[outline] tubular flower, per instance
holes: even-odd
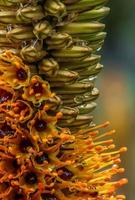
[[[29,84],[30,74],[29,67],[25,65],[19,57],[13,56],[13,54],[12,53],[7,51],[5,54],[0,55],[0,66],[1,80],[3,80],[9,84],[15,89],[22,87]]]
[[[38,103],[42,102],[42,101],[54,96],[50,91],[49,88],[49,84],[45,81],[44,81],[38,76],[36,75],[32,77],[28,86],[23,88],[24,92],[22,96],[25,100],[30,101],[34,104],[38,104]]]
[[[109,126],[109,123],[107,122],[99,126],[94,126],[86,129],[75,130],[72,134],[69,128],[60,128],[57,123],[61,120],[68,120],[70,114],[75,117],[77,115],[76,110],[71,110],[67,108],[61,110],[61,112],[56,112],[55,108],[58,106],[59,99],[55,94],[51,92],[47,82],[43,80],[38,76],[33,75],[30,80],[29,85],[23,84],[16,88],[9,80],[8,84],[6,76],[2,77],[2,83],[5,82],[5,87],[1,87],[1,89],[0,120],[0,200],[74,200],[124,200],[125,196],[116,194],[116,190],[123,185],[127,183],[127,179],[121,179],[114,182],[112,178],[116,175],[124,172],[124,169],[120,167],[120,154],[126,151],[125,146],[115,151],[115,146],[112,139],[109,137],[116,131],[112,130],[103,131]],[[18,60],[24,67],[24,63],[19,58],[7,52],[0,56],[0,63],[5,63],[7,62],[2,60],[5,55],[10,55],[11,60],[8,60],[8,68],[14,64],[11,61]],[[83,126],[83,119],[76,119],[76,126]]]
[[[33,138],[40,140],[40,142],[46,143],[47,140],[45,139],[49,138],[50,138],[50,139],[56,135],[57,135],[57,130],[55,130],[55,126],[57,122],[57,117],[52,116],[52,117],[47,115],[45,111],[43,110],[41,110],[36,113],[34,118],[30,121],[29,120],[29,125],[28,125],[30,130],[30,134],[31,134]]]

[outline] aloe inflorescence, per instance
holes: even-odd
[[[125,170],[119,166],[120,162],[120,154],[126,151],[125,146],[115,151],[115,145],[110,137],[115,131],[108,128],[109,122],[96,126],[92,123],[93,119],[90,113],[96,106],[95,100],[100,93],[94,84],[97,75],[103,67],[100,63],[101,56],[96,54],[101,48],[106,36],[104,29],[105,25],[100,22],[109,12],[109,8],[105,6],[108,0],[28,0],[0,0],[0,200],[110,200],[121,200],[125,199],[125,195],[117,195],[116,190],[128,181],[125,179],[117,180],[111,178]]]

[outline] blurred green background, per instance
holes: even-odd
[[[111,122],[111,127],[116,129],[116,133],[114,139],[118,146],[128,146],[128,152],[122,156],[123,163],[122,164],[126,169],[124,176],[129,178],[129,183],[120,192],[126,194],[128,200],[135,200],[135,136],[134,132],[135,128],[135,111],[134,107],[135,103],[135,43],[135,0],[116,0],[114,1],[110,1],[111,12],[106,21],[107,26],[106,29],[108,33],[102,52],[102,62],[104,65],[104,69],[99,76],[97,86],[100,90],[100,97],[98,101],[98,107],[94,113],[97,124],[108,120]]]

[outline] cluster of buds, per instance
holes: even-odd
[[[89,114],[94,110],[97,105],[94,101],[98,98],[99,92],[94,83],[98,73],[102,70],[103,66],[100,62],[101,55],[97,55],[103,44],[106,36],[106,32],[104,32],[105,25],[100,21],[108,14],[110,9],[106,6],[107,0],[15,0],[0,0],[0,53],[4,52],[8,49],[18,56],[22,58],[25,63],[29,65],[32,64],[33,68],[37,69],[37,72],[43,79],[48,81],[53,92],[57,94],[61,100],[62,107],[59,111],[63,112],[64,116],[63,120],[58,121],[61,127],[69,127],[71,131],[77,130],[77,129],[90,127],[92,124],[92,116]]]

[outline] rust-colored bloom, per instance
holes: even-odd
[[[42,111],[38,111],[35,115],[31,121],[30,120],[28,126],[29,128],[31,136],[32,134],[33,139],[36,139],[34,140],[39,141],[45,144],[48,140],[52,140],[53,138],[53,137],[57,136],[57,131],[56,127],[57,119],[57,115],[56,117],[54,116],[48,116],[46,112],[44,111],[46,110],[40,110]]]
[[[25,100],[30,101],[35,104],[41,103],[43,100],[47,100],[49,98],[55,96],[50,92],[49,85],[46,81],[44,81],[38,76],[36,75],[32,77],[28,86],[23,88],[24,92],[23,95],[22,95]]]
[[[16,89],[25,86],[29,84],[30,73],[29,68],[29,67],[25,65],[19,57],[13,55],[10,51],[6,51],[5,53],[0,55],[0,66],[1,80],[3,80],[9,84],[14,88]]]

